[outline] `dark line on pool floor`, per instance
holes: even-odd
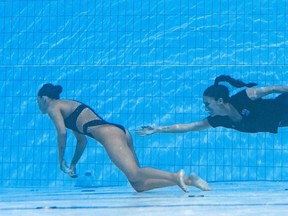
[[[167,207],[165,208],[185,207],[241,207],[262,206],[288,206],[288,203],[283,203],[267,204],[263,204],[259,203],[261,204],[197,204],[177,205],[149,205],[121,206],[46,206],[30,207],[24,208],[26,207],[18,208],[0,208],[0,211],[19,210],[44,210],[42,209],[48,210],[46,209],[52,210],[56,210],[77,209],[123,209],[128,208],[126,209],[133,208],[160,208]]]

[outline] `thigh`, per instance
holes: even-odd
[[[136,171],[139,167],[137,162],[132,151],[129,147],[125,136],[114,138],[115,137],[109,138],[107,140],[103,145],[109,157],[114,164],[127,175],[128,175]]]

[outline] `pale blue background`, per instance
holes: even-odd
[[[71,179],[60,172],[57,157],[56,133],[50,119],[39,112],[36,102],[37,90],[46,82],[63,85],[64,90],[61,96],[65,98],[80,100],[90,105],[106,120],[122,124],[131,131],[141,166],[151,166],[170,171],[176,171],[183,167],[187,173],[194,171],[209,181],[244,181],[271,180],[284,181],[288,180],[288,160],[287,129],[280,129],[279,134],[247,134],[219,128],[206,131],[183,134],[161,134],[145,137],[136,136],[133,130],[146,124],[163,125],[196,121],[206,117],[202,102],[202,93],[205,88],[212,84],[215,77],[221,74],[228,74],[236,78],[256,82],[261,86],[270,85],[287,85],[287,53],[288,6],[286,0],[257,0],[249,1],[221,0],[217,1],[207,0],[148,0],[144,1],[132,0],[91,0],[53,1],[43,0],[9,1],[1,0],[0,5],[0,101],[1,105],[0,144],[0,187],[23,187],[28,186],[49,187],[75,185],[76,181]],[[117,185],[127,185],[126,177],[109,161],[102,147],[89,138],[89,144],[78,166],[79,175],[83,176],[86,170],[91,170],[96,186]],[[66,156],[68,162],[71,158],[75,144],[72,134],[69,133]],[[238,91],[231,88],[232,93]]]

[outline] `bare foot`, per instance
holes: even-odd
[[[188,180],[187,178],[185,182],[188,186],[189,185],[193,186],[199,189],[204,191],[208,191],[211,190],[209,187],[208,183],[204,180],[198,176],[194,173],[191,173],[188,178]]]
[[[177,184],[184,192],[188,193],[189,191],[184,181],[185,172],[182,168],[177,174]]]

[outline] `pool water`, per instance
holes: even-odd
[[[1,189],[0,214],[13,216],[50,215],[76,216],[80,214],[85,216],[94,215],[158,215],[215,215],[219,216],[224,215],[266,215],[264,216],[286,215],[288,211],[288,190],[287,183],[279,182],[255,182],[211,183],[212,191],[203,192],[190,187],[190,193],[184,193],[177,187],[155,190],[150,192],[138,193],[134,192],[130,187],[93,187],[52,189],[38,188],[12,189]]]
[[[202,94],[218,75],[224,74],[249,82],[257,82],[258,86],[287,85],[288,73],[287,63],[288,5],[286,0],[215,0],[168,0],[73,0],[69,1],[35,0],[1,0],[0,5],[0,141],[0,169],[0,215],[115,215],[256,215],[283,215],[287,212],[288,150],[288,137],[287,128],[281,128],[277,134],[260,133],[248,134],[221,128],[182,134],[157,134],[145,137],[136,136],[135,130],[144,125],[168,125],[178,123],[190,123],[207,117],[202,100]],[[195,172],[210,183],[213,190],[205,193],[192,189],[188,195],[174,187],[137,194],[128,184],[126,177],[111,162],[101,145],[89,138],[87,147],[77,167],[79,179],[71,179],[60,171],[57,156],[57,138],[54,126],[48,117],[41,114],[36,103],[37,90],[45,83],[60,84],[63,88],[62,98],[79,100],[89,105],[107,121],[122,124],[130,131],[133,138],[136,152],[142,167],[153,167],[172,172],[183,169],[188,173]],[[75,139],[69,131],[65,159],[70,163],[75,147]],[[88,172],[92,182],[79,181]],[[229,87],[232,94],[239,90]]]

